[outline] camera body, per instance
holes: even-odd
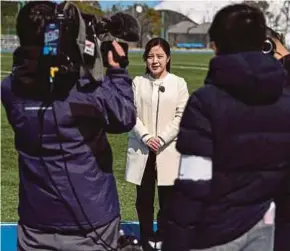
[[[50,18],[51,22],[47,23],[44,29],[44,44],[42,54],[43,61],[51,68],[57,69],[63,73],[67,72],[80,71],[80,77],[86,76],[90,76],[93,80],[98,81],[104,76],[104,67],[110,67],[107,60],[109,51],[113,51],[113,57],[116,62],[119,62],[121,67],[127,67],[128,63],[128,44],[124,42],[119,42],[125,53],[125,57],[120,57],[114,50],[112,42],[116,37],[124,40],[132,38],[135,39],[134,34],[138,36],[139,28],[134,24],[135,18],[122,13],[115,15],[115,19],[100,18],[94,15],[81,13],[77,6],[70,2],[65,2],[57,6],[54,16]],[[135,30],[130,27],[132,23]],[[119,26],[116,25],[118,22]]]

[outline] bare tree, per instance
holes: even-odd
[[[290,1],[288,0],[284,0],[280,8],[276,13],[272,12],[269,10],[270,5],[269,1],[252,1],[246,0],[248,1],[244,1],[244,3],[257,8],[261,10],[264,14],[267,20],[268,26],[269,26],[275,30],[285,34],[290,30]]]
[[[274,29],[278,29],[281,17],[280,13],[276,15],[269,10],[270,5],[268,1],[262,0],[264,1],[255,1],[247,0],[243,2],[248,5],[256,8],[260,10],[265,16],[268,22],[268,25],[272,27]]]
[[[270,5],[269,5],[268,1],[262,0],[264,1],[255,1],[247,0],[245,1],[244,2],[244,3],[250,6],[255,7],[262,11],[263,13],[267,15],[267,11]]]
[[[283,26],[282,31],[285,35],[288,31],[290,31],[290,2],[289,0],[285,0],[287,1],[284,1],[281,9],[281,14],[284,18],[283,17],[284,21],[284,28]]]

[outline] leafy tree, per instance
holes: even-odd
[[[122,8],[119,3],[117,6],[117,4],[113,4],[111,10],[112,14],[114,14],[118,12],[122,11]]]
[[[70,1],[74,4],[80,9],[80,11],[88,14],[92,14],[100,16],[104,16],[102,15],[104,14],[98,1]]]
[[[147,40],[153,36],[160,36],[161,18],[160,12],[156,11],[152,8],[150,8],[147,4],[143,3],[139,3],[128,7],[124,12],[125,12],[133,16],[139,21],[140,27],[140,36],[141,38],[139,42],[139,47],[143,47],[143,45],[146,41]],[[136,9],[138,5],[140,7],[142,8],[142,12],[138,13]]]
[[[1,1],[1,33],[4,34],[14,34],[16,33],[15,29],[16,23],[16,18],[20,5],[16,2]]]
[[[160,34],[161,20],[161,13],[151,8],[149,8],[146,16],[150,22],[152,27],[151,32],[152,30],[152,35],[158,35]]]
[[[10,16],[15,15],[18,11],[18,4],[17,2],[7,1],[1,1],[1,17],[4,16]]]

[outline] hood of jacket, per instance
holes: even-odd
[[[260,52],[248,52],[244,53],[240,53],[228,55],[223,55],[217,56],[211,60],[209,72],[205,83],[216,85],[218,87],[223,89],[241,101],[248,104],[266,104],[274,102],[282,95],[283,89],[287,84],[287,73],[281,62],[268,55],[265,55]]]

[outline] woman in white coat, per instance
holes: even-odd
[[[163,213],[170,197],[173,184],[178,175],[180,156],[175,147],[179,125],[183,111],[189,97],[187,85],[184,79],[170,73],[170,47],[166,40],[159,38],[154,38],[147,43],[143,57],[146,64],[146,73],[142,76],[137,76],[133,81],[133,88],[135,96],[135,101],[137,109],[137,124],[129,134],[128,150],[127,155],[126,180],[137,185],[137,192],[136,207],[140,225],[140,233],[142,245],[144,250],[152,250],[151,246],[161,244],[162,239],[163,225]],[[157,218],[158,229],[156,234],[153,231],[154,209],[154,203],[156,180],[158,186],[159,210]]]

